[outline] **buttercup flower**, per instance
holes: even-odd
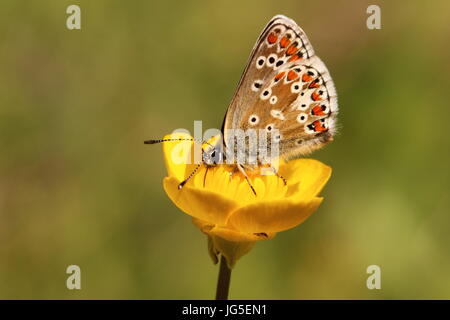
[[[250,176],[250,180],[256,191],[257,197],[253,194],[245,178],[239,172],[230,176],[231,169],[226,165],[218,165],[209,169],[206,175],[206,166],[201,166],[193,178],[180,190],[178,186],[193,170],[197,164],[185,164],[192,155],[193,141],[173,141],[164,143],[163,147],[168,176],[163,179],[164,189],[169,197],[180,210],[191,216],[195,226],[208,236],[208,248],[213,261],[217,263],[219,253],[225,257],[229,268],[232,268],[237,260],[250,251],[254,244],[258,241],[272,239],[277,233],[297,226],[306,220],[319,206],[323,199],[317,196],[328,180],[331,174],[331,168],[316,160],[310,159],[300,159],[280,163],[278,173],[287,180],[287,186],[277,175],[258,175]],[[192,138],[184,134],[168,135],[163,139]]]

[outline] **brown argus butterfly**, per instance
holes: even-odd
[[[248,135],[241,137],[235,132],[264,132],[267,140],[262,143],[263,149],[277,146],[279,157],[288,160],[302,156],[320,148],[332,140],[336,130],[336,120],[338,109],[336,92],[330,75],[325,65],[316,55],[305,33],[293,20],[278,14],[270,20],[259,37],[252,51],[246,67],[239,82],[236,92],[226,113],[222,127],[223,143],[217,143],[202,151],[202,162],[186,180],[180,183],[180,189],[195,173],[200,165],[204,164],[208,168],[224,161],[242,173],[256,195],[246,172],[262,165],[259,156],[262,147],[254,149]],[[251,154],[256,155],[256,162],[247,162],[229,155],[239,153],[243,153],[246,160]],[[144,143],[150,144],[167,141],[168,140],[149,140]],[[286,182],[273,167],[274,173]],[[245,142],[240,144],[236,140]]]

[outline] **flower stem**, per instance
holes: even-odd
[[[231,270],[228,266],[226,259],[223,255],[221,255],[220,264],[220,268],[217,285],[216,296],[216,300],[228,300],[229,284],[230,284]]]

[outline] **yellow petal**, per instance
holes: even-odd
[[[249,234],[240,232],[236,230],[231,229],[227,227],[221,227],[215,226],[205,221],[196,218],[192,218],[193,224],[197,227],[204,233],[209,235],[212,234],[220,236],[225,239],[233,242],[271,240],[277,233],[257,233]]]
[[[225,224],[229,214],[237,208],[237,203],[216,193],[214,193],[204,189],[195,188],[191,188],[188,182],[182,189],[178,189],[179,182],[180,181],[173,177],[166,177],[163,181],[164,189],[169,197],[179,209],[191,216],[204,221],[208,222],[212,224],[221,226]]]
[[[228,265],[230,269],[235,265],[236,261],[249,252],[254,246],[255,242],[252,238],[228,229],[216,227],[207,232],[211,238],[214,250],[220,252],[226,259]],[[232,241],[228,240],[230,238],[237,239],[240,241]]]
[[[319,194],[319,193],[327,182],[331,175],[332,170],[330,166],[325,165],[319,161],[312,159],[296,159],[280,165],[279,172],[288,182],[288,186],[295,186],[299,182],[298,189],[293,194],[289,192],[296,200],[308,199]]]
[[[207,222],[196,218],[192,218],[192,220],[193,224],[197,227],[204,233],[207,235],[207,240],[208,252],[213,262],[213,264],[217,264],[218,262],[218,255],[220,254],[214,246],[213,238],[209,235],[209,231],[215,226]]]
[[[288,199],[271,201],[263,201],[251,204],[238,209],[230,215],[228,222],[228,226],[243,233],[253,234],[262,232],[267,233],[278,232],[292,228],[298,225],[308,218],[319,206],[323,199],[317,197],[309,200],[296,202]]]
[[[197,218],[193,217],[192,220],[193,224],[203,232],[206,234],[207,234],[207,231],[211,230],[214,226],[214,224],[208,222],[203,220],[201,220]]]
[[[253,246],[256,241],[272,239],[276,234],[275,233],[261,234],[246,234],[238,232],[237,231],[222,227],[217,227],[213,226],[207,222],[199,219],[193,218],[192,220],[195,226],[196,226],[204,233],[208,236],[208,252],[214,264],[217,264],[218,260],[218,254],[222,253],[226,257],[230,267],[232,267],[238,259],[248,252]]]
[[[189,157],[193,141],[169,141],[167,142],[163,142],[163,150],[166,167],[169,177],[176,177],[179,181],[183,181],[186,168],[186,163]],[[181,134],[170,134],[165,136],[164,139],[191,139],[192,137],[187,134],[179,133]]]

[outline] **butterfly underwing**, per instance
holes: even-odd
[[[269,136],[271,132],[277,132],[276,138],[279,144],[279,155],[287,160],[307,154],[323,146],[332,140],[336,130],[336,118],[338,111],[337,97],[333,81],[324,63],[315,54],[306,34],[293,20],[281,15],[277,15],[271,19],[260,35],[254,47],[225,116],[222,128],[225,145],[230,143],[230,138],[226,133],[232,129],[251,129],[266,130]]]

